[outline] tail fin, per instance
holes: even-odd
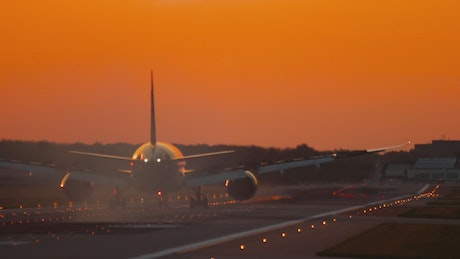
[[[156,143],[156,135],[155,118],[155,113],[154,94],[154,87],[153,70],[151,70],[151,130],[150,143],[153,145],[157,144]]]

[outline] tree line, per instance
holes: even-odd
[[[69,150],[116,155],[130,157],[139,145],[124,143],[105,144],[99,143],[90,144],[78,143],[68,144],[38,141],[0,140],[0,159],[20,161],[26,163],[37,163],[58,168],[67,169],[91,170],[97,172],[111,174],[119,169],[129,169],[129,161],[116,161],[73,154],[68,152]],[[187,168],[212,170],[214,168],[244,166],[249,169],[256,168],[260,164],[286,160],[290,160],[334,153],[346,154],[353,151],[346,150],[318,151],[304,143],[293,148],[269,148],[257,146],[215,145],[200,144],[196,145],[184,145],[178,144],[176,145],[185,155],[189,155],[228,150],[235,150],[233,154],[205,158],[187,161]],[[374,154],[337,160],[332,163],[323,164],[319,167],[314,166],[292,169],[287,172],[280,172],[264,176],[261,180],[268,183],[278,182],[287,183],[323,182],[359,182],[370,177],[382,168],[375,167],[386,163],[407,162],[415,160],[411,152],[391,152],[384,155]]]

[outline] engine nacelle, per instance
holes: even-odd
[[[94,184],[91,182],[79,180],[71,179],[71,174],[72,173],[68,172],[61,181],[61,182],[60,186],[66,196],[71,200],[75,202],[82,201],[88,198],[89,198],[93,191]]]
[[[233,198],[237,200],[247,200],[253,197],[256,192],[258,185],[258,181],[256,177],[253,173],[249,171],[245,171],[246,177],[244,178],[233,180],[227,180],[225,184],[227,188],[228,194]]]

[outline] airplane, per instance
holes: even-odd
[[[191,188],[197,194],[190,202],[190,207],[201,206],[208,207],[208,199],[201,191],[201,186],[215,184],[225,184],[229,196],[236,200],[247,200],[253,197],[256,193],[260,176],[268,173],[283,172],[289,169],[314,165],[318,165],[347,157],[376,153],[399,148],[408,145],[410,141],[404,144],[380,148],[354,151],[345,154],[335,153],[326,155],[296,159],[288,161],[278,161],[271,163],[261,163],[256,166],[240,166],[233,168],[224,168],[216,169],[214,166],[212,171],[186,169],[186,161],[208,157],[224,156],[236,152],[231,150],[206,153],[184,156],[180,150],[172,144],[158,141],[156,135],[154,86],[153,71],[151,71],[151,79],[150,110],[151,114],[150,123],[150,141],[142,145],[129,157],[78,151],[68,151],[73,154],[96,157],[103,159],[127,161],[130,165],[130,170],[120,170],[128,176],[126,180],[115,179],[91,173],[75,170],[67,170],[65,175],[60,182],[60,186],[71,200],[80,200],[90,195],[94,187],[100,184],[113,186],[113,197],[109,203],[110,207],[127,205],[121,195],[121,190],[131,186],[140,191],[150,193],[157,193],[160,197],[169,192],[178,190],[185,187]],[[53,174],[56,169],[45,166],[24,164],[0,161],[0,167],[12,168]]]

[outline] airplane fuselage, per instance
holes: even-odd
[[[160,142],[156,142],[156,144],[152,144],[149,142],[139,147],[134,153],[132,157],[133,161],[131,164],[132,168],[132,181],[136,189],[147,192],[156,192],[160,191],[164,192],[176,190],[182,187],[184,179],[185,167],[185,161],[178,161],[176,160],[184,156],[178,148],[171,144]]]

